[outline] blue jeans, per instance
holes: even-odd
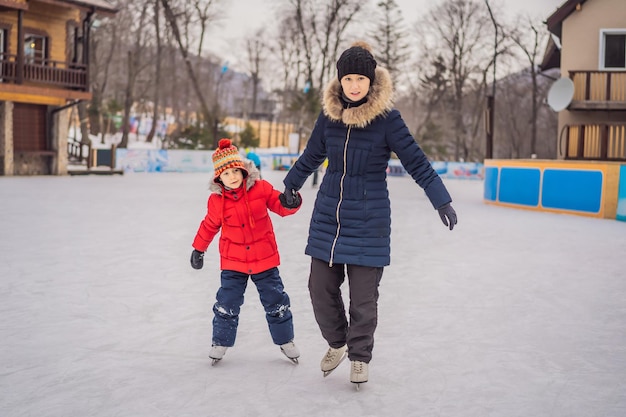
[[[284,291],[284,287],[277,268],[273,268],[258,274],[250,275],[235,271],[225,270],[221,271],[221,285],[216,296],[216,302],[213,307],[214,315],[212,345],[232,347],[235,342],[239,318],[240,309],[244,302],[244,296],[249,276],[255,284],[262,304],[266,313],[266,318],[272,339],[275,344],[280,345],[293,340],[294,335],[292,314],[290,308],[290,302],[288,294]]]

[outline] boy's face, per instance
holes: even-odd
[[[367,94],[369,90],[370,86],[370,79],[362,75],[358,74],[348,74],[341,78],[340,82],[344,93],[350,100],[356,102],[364,98]]]
[[[231,189],[237,189],[242,185],[243,181],[243,173],[241,169],[237,168],[230,168],[225,170],[221,173],[219,177],[223,185]]]

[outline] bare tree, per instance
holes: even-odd
[[[209,23],[218,19],[222,15],[219,11],[219,4],[220,0],[193,0],[193,7],[196,12],[197,21],[200,27],[200,31],[198,39],[197,56],[200,57],[203,55],[203,46],[206,35],[207,27]]]
[[[92,71],[94,91],[93,108],[104,114],[105,107],[115,108],[114,102],[124,102],[125,118],[122,129],[127,129],[131,111],[138,114],[151,108],[153,123],[149,138],[153,137],[160,109],[171,108],[175,115],[201,113],[196,126],[181,122],[178,127],[191,129],[178,136],[185,139],[190,132],[205,146],[218,137],[219,122],[224,115],[229,101],[243,83],[250,83],[250,109],[244,104],[245,112],[259,113],[263,57],[272,54],[279,66],[266,79],[274,78],[278,87],[273,93],[282,100],[279,117],[295,124],[302,134],[319,110],[319,91],[334,73],[334,63],[351,25],[363,10],[357,0],[290,0],[277,19],[280,23],[274,36],[259,32],[248,39],[246,46],[249,64],[249,77],[233,76],[233,71],[221,70],[220,57],[207,56],[202,46],[211,23],[216,17],[215,8],[218,0],[142,0],[128,3],[113,21],[96,31],[95,41],[100,42],[91,51],[97,53],[96,66]],[[376,32],[372,33],[379,63],[392,71],[405,55],[402,51],[421,52],[421,62],[412,67],[421,69],[420,77],[411,78],[415,88],[398,102],[412,109],[403,113],[413,117],[412,124],[417,127],[415,137],[433,150],[433,154],[445,158],[453,153],[456,159],[476,160],[481,151],[482,103],[489,88],[496,84],[487,82],[490,72],[496,71],[503,88],[509,88],[509,80],[502,82],[502,76],[510,69],[502,59],[511,44],[506,42],[511,31],[499,25],[496,10],[489,16],[490,0],[444,0],[432,9],[420,24],[419,41],[409,45],[403,31],[395,0],[379,0],[378,4],[385,18],[379,21]],[[512,128],[519,128],[519,140],[505,146],[514,154],[527,151],[523,136],[524,124],[517,120],[505,122]],[[521,45],[523,36],[519,33],[518,43],[534,69],[541,39]],[[540,100],[542,84],[538,82],[538,92],[533,96],[534,106],[528,99],[528,109],[541,114]],[[499,85],[498,94],[513,101],[521,90],[502,91]],[[188,140],[171,142],[173,146],[196,146]],[[504,101],[498,109],[504,113],[510,104]],[[530,148],[540,148],[535,135]],[[544,124],[544,118],[539,117],[537,130]],[[185,71],[179,71],[182,58]],[[158,19],[166,17],[166,26]],[[142,71],[148,65],[151,71]]]
[[[217,123],[219,121],[211,113],[204,94],[200,86],[195,69],[191,61],[191,57],[188,50],[188,45],[185,45],[179,28],[177,16],[171,8],[169,0],[161,0],[164,10],[166,18],[173,33],[184,61],[187,72],[192,84],[196,96],[200,103],[200,109],[204,120],[207,126],[211,126]],[[214,147],[216,147],[217,138],[213,137]]]
[[[324,1],[314,0],[289,0],[293,7],[294,16],[299,32],[298,40],[304,54],[304,69],[306,76],[306,81],[310,83],[312,89],[321,89],[332,72],[334,62],[338,52],[344,33],[349,25],[362,9],[362,2],[358,0],[328,0]]]
[[[548,33],[544,26],[535,24],[531,18],[526,18],[526,26],[522,25],[516,25],[516,27],[525,27],[530,30],[531,37],[527,32],[516,31],[511,37],[512,39],[522,52],[527,60],[532,83],[532,99],[531,103],[532,109],[530,124],[531,124],[530,155],[537,155],[537,133],[538,125],[537,121],[538,117],[540,103],[539,86],[538,81],[540,54],[540,48],[547,43]]]
[[[300,29],[290,15],[282,19],[278,28],[278,32],[274,42],[270,49],[273,55],[277,56],[280,63],[282,72],[281,81],[281,88],[283,92],[298,89],[299,84],[298,80],[301,73],[300,67],[302,62],[301,53],[298,42],[293,41],[299,37]]]
[[[134,42],[131,48],[127,52],[127,80],[124,91],[123,123],[122,128],[122,138],[119,147],[124,148],[128,146],[128,137],[130,130],[130,115],[132,107],[134,103],[136,82],[141,71],[146,67],[146,62],[142,59],[146,50],[145,46],[146,32],[145,24],[149,4],[147,0],[142,4],[130,3],[129,5],[140,6],[139,15],[132,30],[130,32],[134,38]]]
[[[263,30],[259,30],[251,37],[246,40],[246,49],[249,68],[249,72],[251,77],[250,82],[252,84],[251,88],[252,94],[250,111],[254,115],[257,111],[258,94],[261,80],[260,76],[262,61],[266,51],[265,43],[263,40],[264,32]]]
[[[500,80],[498,92],[499,97],[499,110],[496,114],[496,124],[502,127],[506,126],[506,130],[502,129],[500,130],[507,133],[498,136],[498,156],[508,158],[518,158],[522,155],[527,131],[528,120],[531,116],[528,110],[530,107],[527,93],[528,87],[528,73],[526,71],[519,73],[510,75]]]
[[[470,157],[470,149],[468,139],[471,130],[464,119],[466,107],[466,93],[476,88],[476,81],[480,80],[488,59],[483,52],[487,49],[488,23],[488,16],[475,0],[447,0],[433,9],[421,22],[418,34],[422,41],[427,62],[432,62],[434,57],[440,56],[449,73],[452,92],[451,97],[451,114],[454,124],[454,157],[458,160],[462,158],[466,160]]]
[[[108,19],[95,30],[90,37],[91,44],[89,49],[91,54],[89,76],[90,74],[90,89],[92,93],[92,98],[89,105],[90,125],[90,130],[92,134],[100,134],[103,142],[104,136],[107,132],[105,118],[106,106],[104,102],[109,84],[111,70],[114,62],[113,58],[115,51],[119,49],[119,26],[122,20],[121,15],[118,19]]]
[[[317,113],[319,102],[315,93],[310,90],[310,83],[306,84],[307,75],[304,70],[305,56],[300,42],[294,41],[300,38],[300,30],[298,24],[290,12],[281,17],[274,36],[268,36],[268,50],[270,54],[279,65],[276,71],[272,71],[266,79],[277,86],[273,88],[274,96],[278,99],[277,108],[277,120],[284,122],[288,121],[298,126],[299,132],[303,133],[304,125],[309,123],[312,115]]]
[[[160,19],[159,0],[154,0],[154,21],[156,45],[156,54],[155,65],[153,106],[152,119],[152,124],[149,132],[146,138],[146,142],[151,142],[155,134],[159,115],[158,110],[159,110],[161,78],[161,67],[162,53]]]
[[[499,38],[502,32],[493,12],[488,0],[484,0],[488,10],[490,18],[492,22],[494,30],[494,43],[492,63],[493,71],[492,85],[491,102],[487,109],[490,111],[486,145],[485,154],[485,158],[492,158],[493,154],[493,147],[494,127],[493,118],[495,113],[496,83],[498,48]]]

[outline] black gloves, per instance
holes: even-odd
[[[445,226],[448,226],[451,231],[457,223],[457,216],[455,211],[452,207],[450,203],[448,203],[437,209],[440,217]]]
[[[203,266],[203,261],[204,253],[194,249],[191,255],[191,259],[190,260],[192,268],[197,269],[201,269]]]
[[[279,195],[279,199],[282,206],[289,209],[293,209],[297,208],[301,205],[302,201],[301,197],[297,191],[293,189],[285,189],[285,192]]]

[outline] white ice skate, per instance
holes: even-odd
[[[293,362],[293,363],[298,364],[298,359],[300,355],[299,349],[297,347],[292,340],[290,342],[280,345],[280,348],[283,354]]]
[[[368,381],[368,363],[363,362],[359,361],[351,361],[351,366],[350,381],[355,384],[357,391],[360,387],[360,384]]]
[[[211,349],[209,355],[209,356],[212,360],[212,365],[214,365],[222,359],[226,352],[227,348],[228,347],[213,345]]]
[[[337,368],[342,361],[346,358],[347,354],[347,344],[339,348],[334,348],[330,347],[321,362],[321,369],[324,374],[324,377],[328,376],[333,370]]]

